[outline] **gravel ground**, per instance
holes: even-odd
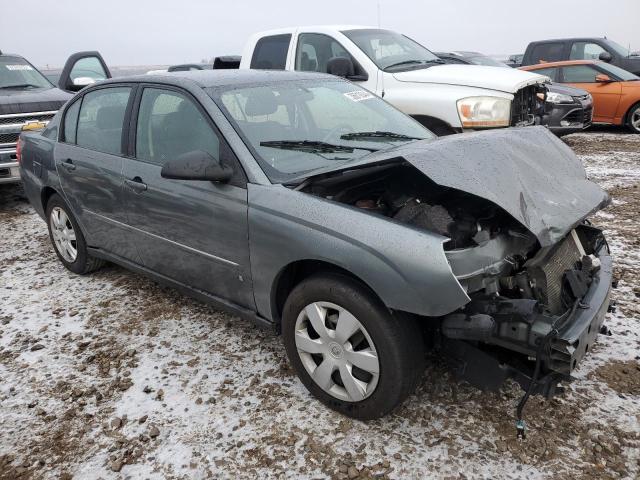
[[[530,433],[525,441],[516,441],[514,409],[522,393],[512,384],[495,393],[485,393],[454,380],[443,363],[433,357],[417,392],[398,411],[383,419],[366,423],[354,421],[328,410],[311,398],[289,368],[280,338],[112,265],[84,278],[66,271],[54,256],[44,223],[31,209],[16,186],[0,186],[0,475],[0,479],[37,478],[351,478],[638,478],[640,474],[640,234],[638,226],[640,199],[640,136],[598,132],[570,136],[565,139],[583,159],[590,176],[610,192],[615,201],[607,210],[596,215],[593,222],[605,226],[615,259],[617,313],[607,316],[612,336],[601,336],[564,394],[550,401],[532,397],[525,411]]]

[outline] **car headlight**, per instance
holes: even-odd
[[[463,128],[502,127],[506,127],[510,125],[511,100],[503,98],[497,97],[479,96],[481,97],[469,97],[458,100],[457,105],[459,115]]]
[[[568,95],[552,92],[547,92],[546,101],[550,103],[557,104],[569,104],[574,103],[574,98]]]

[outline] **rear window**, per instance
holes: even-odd
[[[254,69],[273,70],[284,70],[286,65],[286,59],[291,38],[291,34],[282,34],[262,38],[257,42],[251,62],[250,68]]]
[[[531,63],[547,62],[561,61],[563,58],[564,43],[545,43],[543,44],[539,44],[533,47],[532,54]]]

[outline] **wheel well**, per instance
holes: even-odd
[[[57,193],[54,189],[48,186],[42,190],[41,195],[41,199],[43,211],[46,212],[47,205],[49,200],[52,195]]]
[[[423,115],[412,115],[412,119],[413,118],[425,127],[432,131],[435,134],[439,136],[444,136],[453,134],[460,133],[460,131],[456,129],[446,122],[440,119],[434,117]]]
[[[370,286],[366,284],[363,280],[347,270],[331,263],[319,260],[302,260],[287,265],[279,274],[276,278],[272,292],[272,313],[274,322],[279,325],[285,302],[292,289],[303,280],[315,274],[322,273],[330,273],[342,275],[352,279],[362,284],[374,295],[379,298]]]
[[[624,120],[624,125],[626,125],[629,121],[631,112],[637,107],[640,106],[640,102],[636,102],[635,104],[631,105],[627,112],[625,113]]]

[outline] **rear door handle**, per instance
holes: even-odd
[[[68,172],[70,172],[76,169],[76,165],[74,165],[72,160],[69,158],[68,158],[61,163],[61,166],[65,168]]]
[[[143,183],[141,178],[137,176],[132,179],[125,179],[125,181],[124,181],[126,185],[137,193],[142,193],[142,192],[147,190],[147,184]]]

